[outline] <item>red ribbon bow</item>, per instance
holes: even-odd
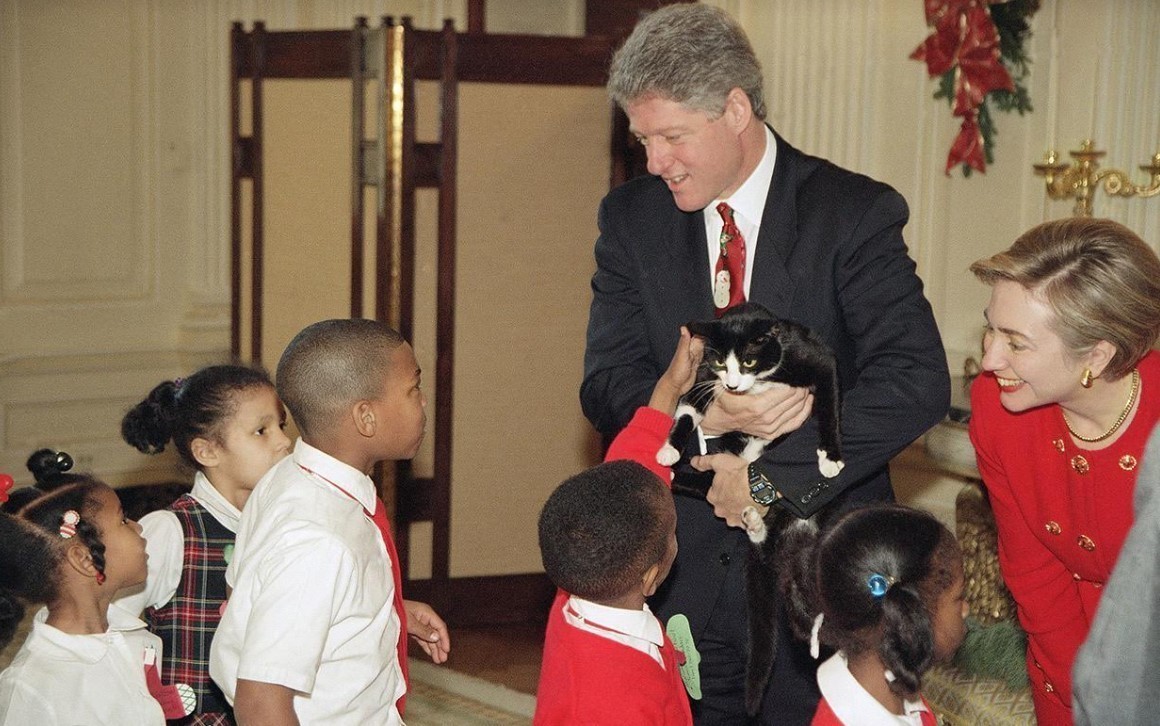
[[[982,135],[977,122],[978,109],[987,93],[996,90],[1015,91],[1015,86],[1010,74],[1000,61],[999,35],[988,8],[991,0],[925,0],[926,22],[936,29],[911,55],[912,59],[925,61],[931,78],[940,76],[953,69],[955,73],[953,115],[964,119],[948,156],[946,170],[947,175],[954,166],[964,163],[981,172],[985,172],[985,159]]]

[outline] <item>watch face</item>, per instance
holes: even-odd
[[[771,485],[765,484],[752,490],[751,495],[754,501],[760,505],[767,506],[773,502],[776,496],[775,491]]]

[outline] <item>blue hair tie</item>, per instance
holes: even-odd
[[[871,595],[877,600],[885,596],[890,586],[894,584],[895,578],[882,575],[874,572],[867,580],[867,585]]]

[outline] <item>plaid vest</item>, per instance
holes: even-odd
[[[187,493],[169,506],[182,526],[185,540],[182,573],[174,598],[162,608],[147,608],[145,615],[151,630],[161,638],[164,647],[163,672],[167,683],[187,683],[197,694],[198,704],[193,714],[177,722],[181,724],[233,724],[232,711],[220,690],[209,678],[210,642],[221,619],[221,611],[226,600],[225,547],[234,545],[235,535],[220,523]]]

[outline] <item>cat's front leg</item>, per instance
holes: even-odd
[[[751,542],[755,544],[760,544],[765,541],[768,534],[768,530],[764,519],[755,507],[749,506],[742,510],[741,517],[742,523]]]
[[[656,458],[658,463],[665,466],[672,466],[680,460],[681,450],[696,427],[700,425],[704,415],[692,405],[682,400],[678,405],[674,415],[675,422],[668,439],[658,452]]]
[[[754,436],[747,436],[747,443],[738,456],[748,463],[752,463],[760,459],[765,449],[769,442],[769,440]]]

